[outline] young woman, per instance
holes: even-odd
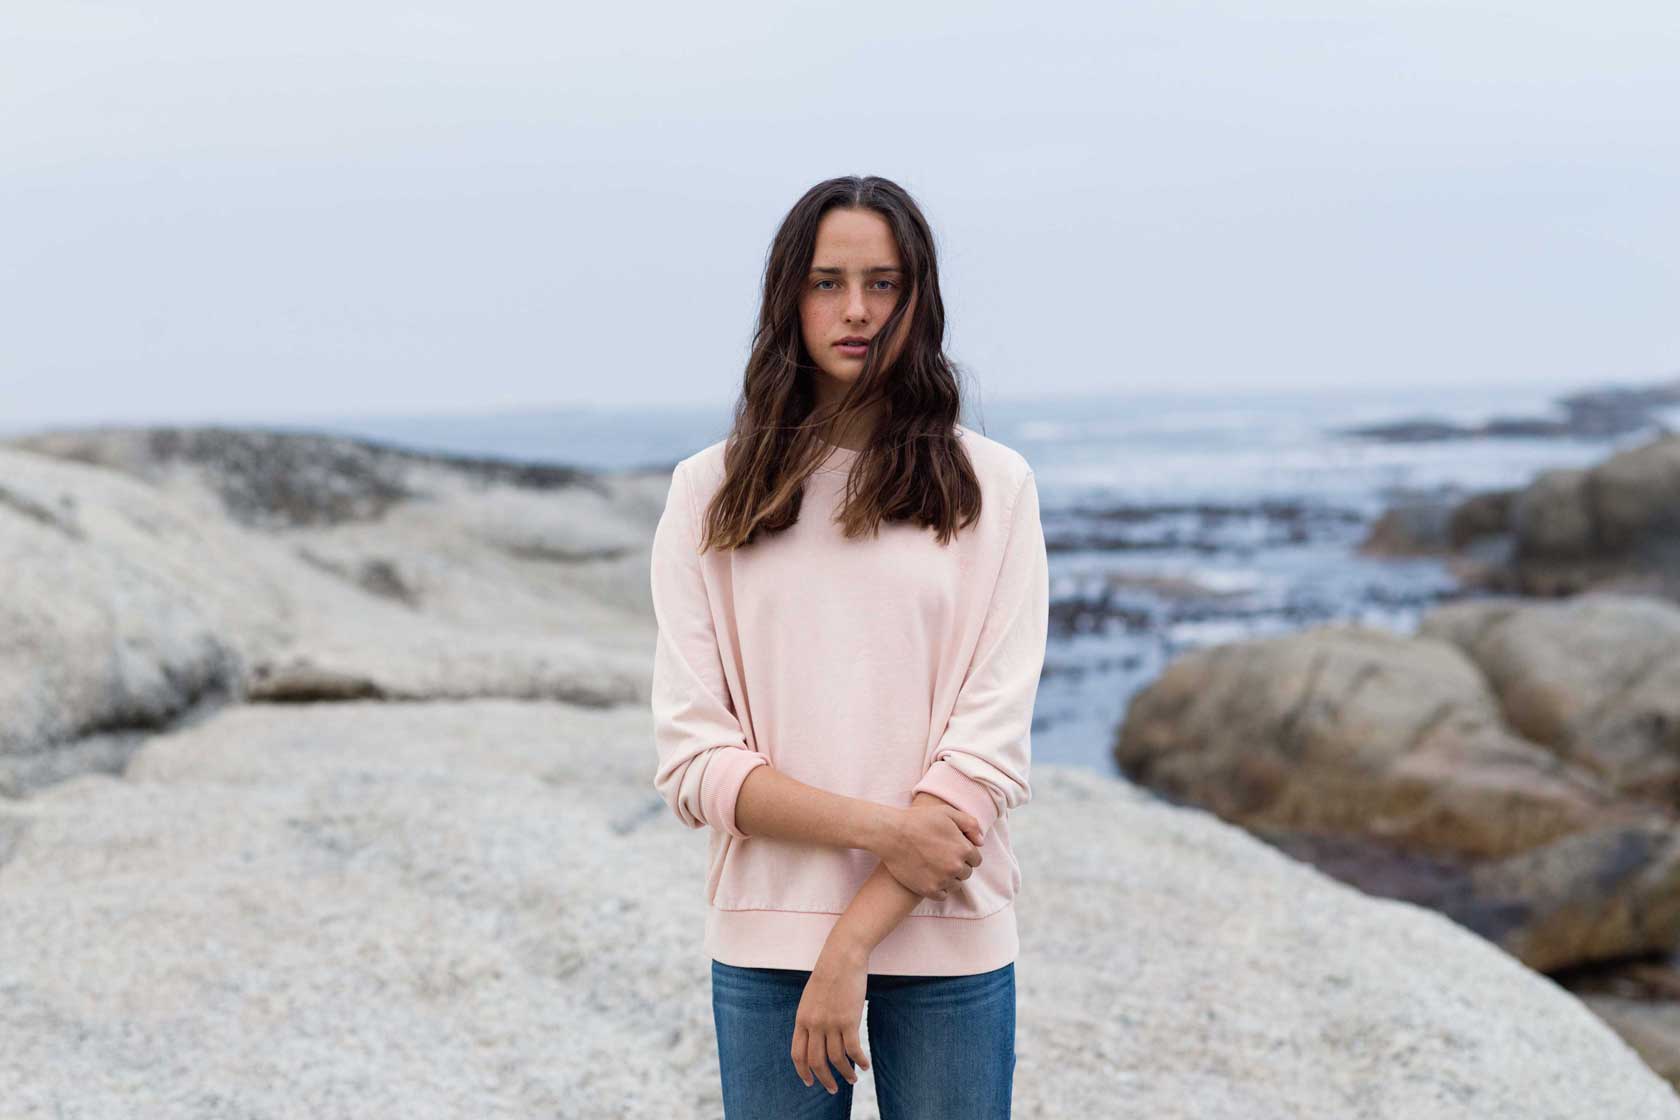
[[[915,202],[890,180],[842,177],[812,187],[780,224],[767,263],[759,322],[730,436],[679,461],[653,544],[651,583],[659,633],[653,675],[658,791],[685,825],[710,828],[706,935],[726,1120],[848,1115],[858,1068],[872,1068],[858,1036],[865,1002],[882,1120],[1008,1117],[1014,1070],[1017,863],[1010,844],[1008,812],[1029,801],[1030,725],[1049,621],[1047,565],[1034,472],[1021,454],[962,425],[956,371],[943,352],[944,322],[932,234]]]

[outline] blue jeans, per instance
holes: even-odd
[[[866,988],[867,1052],[882,1120],[1006,1120],[1010,1116],[1015,1055],[1015,973],[1013,962],[990,972],[955,976],[868,975]],[[807,1087],[796,1072],[791,1055],[796,1015],[810,971],[732,966],[712,960],[711,985],[726,1120],[831,1120],[849,1117],[854,1087],[837,1068],[830,1071],[839,1092],[831,1094],[818,1077]]]

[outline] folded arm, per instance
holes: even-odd
[[[860,967],[866,966],[869,955],[880,942],[902,922],[922,899],[920,895],[906,887],[891,874],[884,863],[878,864],[832,928],[821,954],[835,962]],[[928,793],[916,793],[912,799],[912,806],[938,803],[943,800]]]
[[[735,823],[746,835],[772,837],[847,848],[858,848],[880,853],[891,832],[894,815],[901,811],[891,806],[830,792],[796,780],[769,765],[756,767],[740,787],[734,810]]]

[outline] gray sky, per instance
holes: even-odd
[[[921,200],[939,239],[951,352],[987,398],[1137,387],[1222,390],[1349,383],[1562,385],[1668,376],[1680,363],[1680,3],[1651,2],[1173,2],[902,5],[429,3],[10,2],[0,32],[0,427],[77,422],[244,420],[597,403],[728,402],[738,388],[764,254],[776,223],[807,186],[838,173],[892,176]]]

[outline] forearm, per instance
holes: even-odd
[[[765,836],[838,847],[877,851],[890,831],[893,815],[903,811],[883,804],[837,794],[798,781],[766,764],[753,767],[740,787],[735,808],[736,824],[750,836]]]
[[[855,964],[865,963],[873,949],[907,917],[923,897],[899,882],[883,863],[878,863],[831,930],[822,953]],[[927,793],[916,793],[911,804],[943,803],[943,799]]]

